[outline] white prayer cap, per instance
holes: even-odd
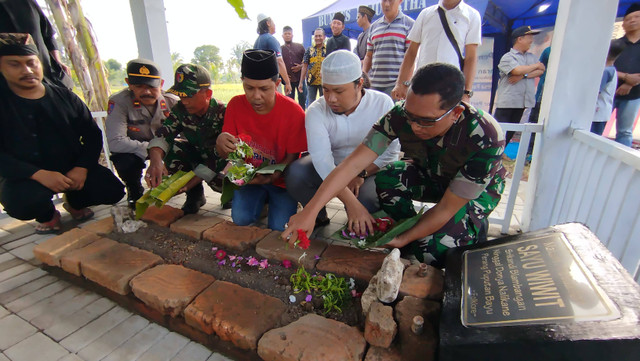
[[[270,17],[262,13],[259,13],[257,16],[257,22],[259,23],[269,18]]]
[[[349,83],[359,79],[362,75],[361,62],[359,58],[356,54],[346,50],[339,50],[333,52],[323,60],[321,70],[322,80],[323,84],[332,85],[340,85]]]

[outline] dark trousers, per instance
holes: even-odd
[[[141,158],[134,154],[130,153],[112,153],[110,158],[114,165],[120,178],[124,181],[125,185],[129,188],[134,187],[141,187],[141,183],[142,173],[145,167],[145,162]]]
[[[39,222],[46,222],[52,220],[55,209],[52,200],[55,193],[38,182],[30,179],[3,179],[0,185],[0,202],[11,217],[22,220],[29,220],[34,219]],[[90,206],[102,204],[113,204],[118,202],[124,195],[123,185],[109,169],[96,164],[93,168],[89,168],[83,189],[76,191],[70,191],[65,193],[69,205],[75,209],[80,209]]]
[[[304,111],[306,108],[307,89],[306,82],[303,82],[303,91],[301,92],[298,91],[299,82],[291,82],[292,92],[288,95],[290,98],[295,100],[295,95],[297,91],[298,96],[297,101],[298,99],[298,103],[302,108]]]
[[[497,108],[494,114],[494,118],[499,122],[508,123],[512,123],[519,124],[525,109],[523,108]],[[506,134],[505,145],[509,144],[509,143],[515,132],[513,131],[507,131]]]

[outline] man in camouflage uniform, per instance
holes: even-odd
[[[439,267],[444,266],[444,257],[447,249],[486,240],[487,217],[497,205],[504,189],[505,172],[501,160],[505,144],[504,135],[497,122],[488,114],[461,101],[464,88],[464,76],[456,67],[447,64],[433,63],[420,69],[413,77],[406,101],[397,103],[373,128],[358,148],[325,179],[327,184],[303,210],[289,220],[289,229],[312,230],[313,213],[350,179],[384,151],[394,139],[400,139],[401,149],[408,160],[392,163],[377,173],[376,186],[383,210],[397,221],[416,215],[412,200],[435,202],[435,206],[427,211],[416,225],[392,240],[388,245],[412,252],[418,260]],[[361,224],[358,229],[370,228],[370,224]],[[285,238],[292,233],[286,230],[281,237]],[[292,243],[297,237],[293,235],[289,239]]]
[[[142,59],[133,59],[126,66],[128,87],[110,97],[108,105],[108,113],[105,124],[107,140],[111,154],[111,159],[120,177],[126,185],[129,205],[133,207],[144,192],[141,182],[142,174],[147,156],[147,147],[155,132],[162,125],[162,121],[169,115],[171,109],[180,99],[176,96],[162,91],[163,82],[158,65],[150,60]]]
[[[175,75],[175,83],[168,91],[176,95],[180,98],[179,104],[172,108],[171,113],[156,132],[155,137],[149,144],[150,165],[145,176],[148,185],[152,188],[161,183],[163,175],[172,174],[179,170],[188,171],[193,170],[196,176],[179,192],[187,191],[187,199],[182,208],[185,214],[195,214],[206,201],[204,195],[203,180],[211,185],[218,184],[222,177],[219,173],[224,167],[226,162],[215,153],[216,138],[221,133],[226,106],[212,97],[210,74],[201,65],[185,64],[177,68]]]

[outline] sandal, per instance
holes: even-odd
[[[60,221],[61,217],[60,212],[56,210],[53,217],[50,221],[46,222],[38,223],[35,228],[35,234],[56,234],[60,233],[61,229]]]
[[[69,212],[72,217],[75,221],[83,221],[92,218],[94,215],[94,213],[90,208],[86,207],[82,209],[78,210],[77,210],[73,208],[67,203],[63,203],[63,208],[68,212]]]

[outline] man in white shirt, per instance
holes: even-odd
[[[291,196],[304,206],[308,203],[328,174],[354,150],[362,141],[374,124],[394,106],[390,97],[383,93],[363,88],[363,82],[360,59],[353,53],[342,49],[331,54],[323,61],[321,70],[324,96],[320,98],[308,108],[305,121],[309,155],[298,159],[289,166],[286,173],[287,189]],[[379,210],[379,203],[375,188],[375,173],[381,168],[398,159],[400,150],[399,142],[395,141],[390,147],[361,173],[351,181],[347,187],[338,194],[338,198],[345,204],[350,226],[357,221],[371,218],[370,213]],[[325,210],[319,213],[315,225],[320,226],[330,223]]]
[[[465,87],[463,101],[469,101],[473,94],[472,89],[476,74],[477,58],[477,48],[481,41],[481,18],[479,12],[461,0],[439,0],[438,4],[428,7],[421,11],[408,37],[411,42],[403,60],[397,81],[392,93],[393,99],[405,99],[410,80],[414,72],[414,63],[416,70],[427,64],[438,62],[451,64],[462,70],[465,77]],[[458,53],[446,33],[439,12],[443,12],[452,34],[457,43],[459,51],[463,58],[462,68]]]

